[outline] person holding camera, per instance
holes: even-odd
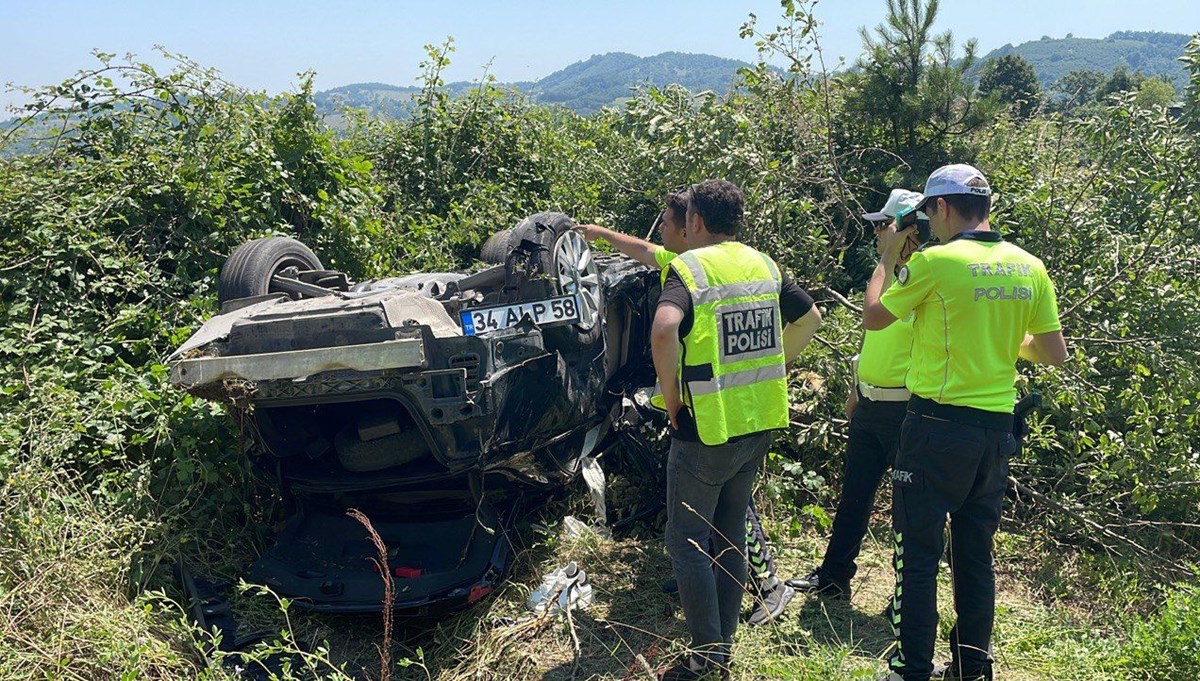
[[[893,226],[880,233],[884,254],[868,285],[863,313],[866,330],[881,331],[913,315],[913,345],[905,383],[911,394],[892,473],[895,587],[890,612],[896,641],[889,658],[888,681],[927,681],[935,672],[932,660],[937,627],[937,569],[943,552],[946,517],[950,517],[950,563],[957,620],[950,634],[951,665],[936,672],[943,679],[992,679],[991,639],[995,604],[993,537],[999,523],[1011,457],[1017,446],[1012,432],[1017,358],[1050,365],[1062,364],[1067,356],[1052,283],[1041,260],[1003,239],[989,224],[992,189],[982,173],[970,165],[957,164],[940,167],[929,176],[919,209],[927,213],[939,246],[918,251],[899,270],[895,268],[912,227],[897,232]]]
[[[854,371],[846,409],[849,428],[842,492],[835,515],[831,535],[822,563],[805,577],[786,581],[795,590],[848,601],[851,596],[850,582],[857,571],[856,559],[860,551],[879,484],[894,459],[900,429],[911,394],[905,386],[913,334],[912,315],[883,329],[865,331],[860,353],[851,361]],[[882,258],[884,241],[879,234],[893,225],[899,216],[901,230],[924,217],[915,210],[924,198],[920,193],[898,188],[892,191],[882,209],[861,217],[874,225],[877,252]],[[901,267],[923,242],[917,231],[909,231],[902,245],[894,267]]]

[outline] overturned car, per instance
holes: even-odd
[[[490,238],[481,254],[493,266],[470,273],[420,273],[353,284],[343,273],[325,270],[317,256],[295,239],[276,237],[243,243],[227,260],[220,274],[221,313],[210,319],[171,356],[172,384],[200,396],[225,402],[242,415],[244,449],[258,471],[272,479],[291,513],[273,546],[250,567],[248,577],[311,609],[341,612],[379,611],[384,589],[374,561],[375,548],[363,527],[345,513],[355,507],[368,516],[386,545],[396,587],[395,610],[408,614],[434,614],[466,606],[486,596],[506,573],[512,548],[509,531],[525,509],[575,478],[585,460],[603,446],[635,388],[654,382],[647,335],[658,286],[658,275],[625,257],[593,253],[565,214],[540,213]]]

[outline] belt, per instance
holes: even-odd
[[[858,387],[860,396],[875,402],[904,402],[909,400],[911,396],[910,392],[907,388],[901,387],[890,388],[874,386],[859,380]]]
[[[994,430],[1011,431],[1013,426],[1013,413],[994,412],[970,407],[943,404],[929,399],[914,395],[908,402],[908,411],[914,414],[931,417],[970,426]]]

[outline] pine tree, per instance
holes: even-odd
[[[1042,89],[1032,65],[1024,58],[1018,54],[1008,54],[987,63],[982,70],[979,83],[979,93],[984,96],[995,95],[1000,104],[1008,106],[1021,118],[1029,118],[1040,106],[1042,99]]]

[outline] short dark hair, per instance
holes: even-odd
[[[991,196],[964,194],[952,194],[930,198],[930,205],[936,213],[936,199],[941,198],[959,214],[965,219],[981,222],[989,218],[991,205]],[[926,213],[930,212],[927,208]]]
[[[674,219],[681,223],[685,221],[689,200],[689,192],[685,189],[668,193],[665,197],[666,210],[670,215]]]
[[[744,197],[740,189],[734,184],[726,180],[711,179],[692,186],[688,206],[688,211],[694,211],[702,217],[707,228],[712,233],[736,236],[742,225],[744,213]]]

